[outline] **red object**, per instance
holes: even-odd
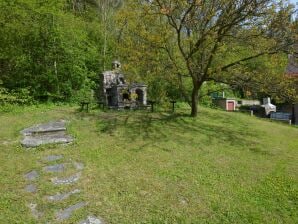
[[[235,103],[231,101],[232,102],[226,102],[228,103],[227,108],[228,111],[234,111],[235,107]]]

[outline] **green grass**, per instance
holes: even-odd
[[[166,113],[130,112],[102,112],[95,110],[87,114],[77,112],[76,107],[62,106],[39,106],[0,114],[0,223],[36,223],[25,203],[37,201],[39,205],[47,214],[41,223],[52,219],[55,211],[68,205],[83,200],[89,202],[87,208],[78,210],[68,223],[75,223],[90,214],[103,217],[108,223],[269,223],[298,223],[298,128],[252,117],[242,114],[202,108],[197,119],[187,116],[188,110],[181,109],[174,115]],[[76,187],[82,188],[82,193],[75,195],[65,202],[55,204],[46,202],[42,196],[61,190],[72,189],[72,187],[54,188],[48,181],[51,175],[43,173],[37,184],[40,190],[34,197],[23,190],[26,183],[22,175],[32,169],[41,170],[45,164],[41,158],[51,154],[64,154],[65,158],[83,162],[86,167],[82,174],[82,179]],[[19,131],[33,124],[66,118],[69,122],[69,131],[75,138],[75,143],[68,146],[55,145],[42,147],[28,151],[23,149],[18,142],[21,138]]]

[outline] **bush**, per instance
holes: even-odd
[[[208,95],[201,97],[199,102],[202,106],[203,105],[207,107],[211,107],[209,108],[213,107],[212,97]]]
[[[94,90],[96,87],[96,83],[88,79],[86,79],[81,89],[79,90],[74,93],[71,101],[76,103],[83,102],[93,102],[95,98]]]
[[[25,88],[19,89],[12,91],[7,90],[9,89],[4,88],[0,88],[0,105],[3,106],[8,104],[15,105],[15,104],[20,105],[29,105],[35,103],[34,99],[33,98],[30,94],[30,92],[29,90]]]

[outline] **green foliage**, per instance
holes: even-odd
[[[96,99],[95,98],[94,90],[96,86],[95,82],[91,81],[90,79],[86,79],[84,82],[84,83],[80,89],[73,94],[72,101],[75,102],[79,103],[82,102],[92,102]]]
[[[29,90],[30,89],[25,89],[25,88],[13,90],[9,91],[8,89],[1,87],[0,88],[0,111],[3,112],[9,112],[14,111],[16,105],[17,106],[27,106],[36,103],[36,102],[33,98]]]
[[[32,96],[31,95],[29,90],[24,88],[11,91],[8,91],[10,90],[4,88],[0,88],[0,105],[13,104],[25,105],[29,105],[34,103],[34,100]]]
[[[225,74],[223,79],[231,85],[234,90],[240,93],[241,97],[259,99],[270,96],[277,103],[281,103],[286,102],[291,103],[296,102],[298,94],[294,81],[285,76],[285,69],[288,62],[286,54],[277,54],[273,55],[269,55],[257,58],[245,63],[240,67],[232,69],[229,74]]]
[[[208,81],[210,82],[204,82],[199,92],[200,104],[209,107],[214,107],[212,100],[215,96],[217,97],[221,97],[236,98],[235,94],[233,90],[229,85],[221,83],[219,83],[212,81]]]
[[[55,1],[55,5],[52,1],[42,3],[36,0],[29,0],[13,1],[3,0],[0,4],[0,19],[1,23],[0,50],[0,78],[3,82],[3,86],[10,90],[22,88],[30,88],[30,93],[35,99],[42,100],[69,100],[74,92],[78,91],[82,86],[86,77],[96,81],[98,72],[102,69],[100,62],[100,54],[102,42],[102,35],[101,28],[96,6],[89,4],[85,11],[78,11],[67,10],[67,3],[63,0]],[[88,10],[89,12],[87,17],[85,12]]]
[[[129,82],[145,82],[148,86],[149,99],[161,101],[184,100],[190,104],[194,83],[199,83],[198,87],[205,81],[214,80],[231,84],[233,88],[241,93],[249,91],[256,97],[269,95],[279,101],[292,101],[296,93],[288,82],[275,77],[283,72],[281,68],[285,65],[286,55],[278,55],[284,59],[277,60],[267,56],[249,62],[240,60],[247,57],[282,49],[292,41],[292,35],[298,27],[288,19],[292,11],[290,7],[286,7],[280,4],[263,7],[262,3],[239,5],[230,0],[214,1],[214,5],[208,2],[184,1],[177,0],[173,1],[140,1],[128,0],[123,4],[116,4],[122,1],[84,1],[78,0],[70,1],[60,0],[54,1],[26,0],[1,0],[0,5],[0,78],[3,82],[3,87],[11,91],[21,89],[30,89],[30,96],[39,101],[69,101],[83,94],[86,79],[99,83],[98,74],[109,67],[110,62],[115,58],[121,61]],[[199,95],[203,104],[210,105],[210,97],[206,96],[204,88]],[[249,82],[251,87],[241,86],[241,77],[248,77],[254,80]],[[171,17],[176,24],[181,26],[179,40],[174,25],[168,22]],[[244,21],[240,24],[228,23],[231,19],[230,14]],[[236,61],[242,61],[229,69],[222,69]],[[268,84],[272,82],[276,86],[275,91],[270,91]],[[267,84],[262,86],[254,84],[265,79]],[[181,21],[182,15],[187,12],[185,19]],[[243,13],[238,13],[237,8],[243,9]],[[237,10],[233,14],[228,10]],[[209,25],[204,29],[204,22]],[[174,9],[171,2],[177,5]],[[251,25],[242,26],[242,23]],[[226,27],[223,31],[221,27]]]
[[[231,69],[239,69],[247,62],[258,57],[276,54],[284,50],[289,50],[295,39],[296,30],[292,25],[291,16],[294,12],[292,7],[282,2],[278,3],[271,1],[248,1],[236,3],[232,0],[210,1],[182,1],[178,0],[150,1],[137,2],[132,0],[127,2],[120,14],[118,25],[123,32],[121,41],[125,53],[130,52],[126,58],[132,67],[138,64],[138,68],[134,69],[144,76],[149,73],[152,77],[161,76],[169,84],[159,86],[167,90],[162,91],[175,96],[182,95],[186,101],[191,102],[192,108],[191,115],[197,116],[197,104],[199,97],[199,91],[205,81],[213,80],[221,82],[226,72],[228,77]],[[172,94],[175,90],[182,94]],[[270,73],[265,73],[265,76],[270,76]]]

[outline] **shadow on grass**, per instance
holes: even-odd
[[[97,126],[97,131],[101,134],[105,134],[110,136],[119,137],[119,141],[125,140],[127,142],[138,142],[142,145],[134,151],[140,151],[148,146],[152,146],[164,151],[172,151],[168,148],[162,146],[169,142],[174,142],[181,147],[188,146],[197,146],[197,147],[215,144],[224,144],[227,146],[231,146],[249,150],[254,153],[269,154],[263,148],[258,141],[260,133],[251,128],[245,126],[243,122],[239,126],[235,121],[228,125],[229,122],[225,120],[225,117],[222,113],[218,119],[214,113],[202,113],[198,119],[191,117],[185,113],[177,113],[173,114],[163,113],[152,113],[145,111],[110,111],[98,113],[76,113],[76,116],[84,117],[88,117],[96,122]]]

